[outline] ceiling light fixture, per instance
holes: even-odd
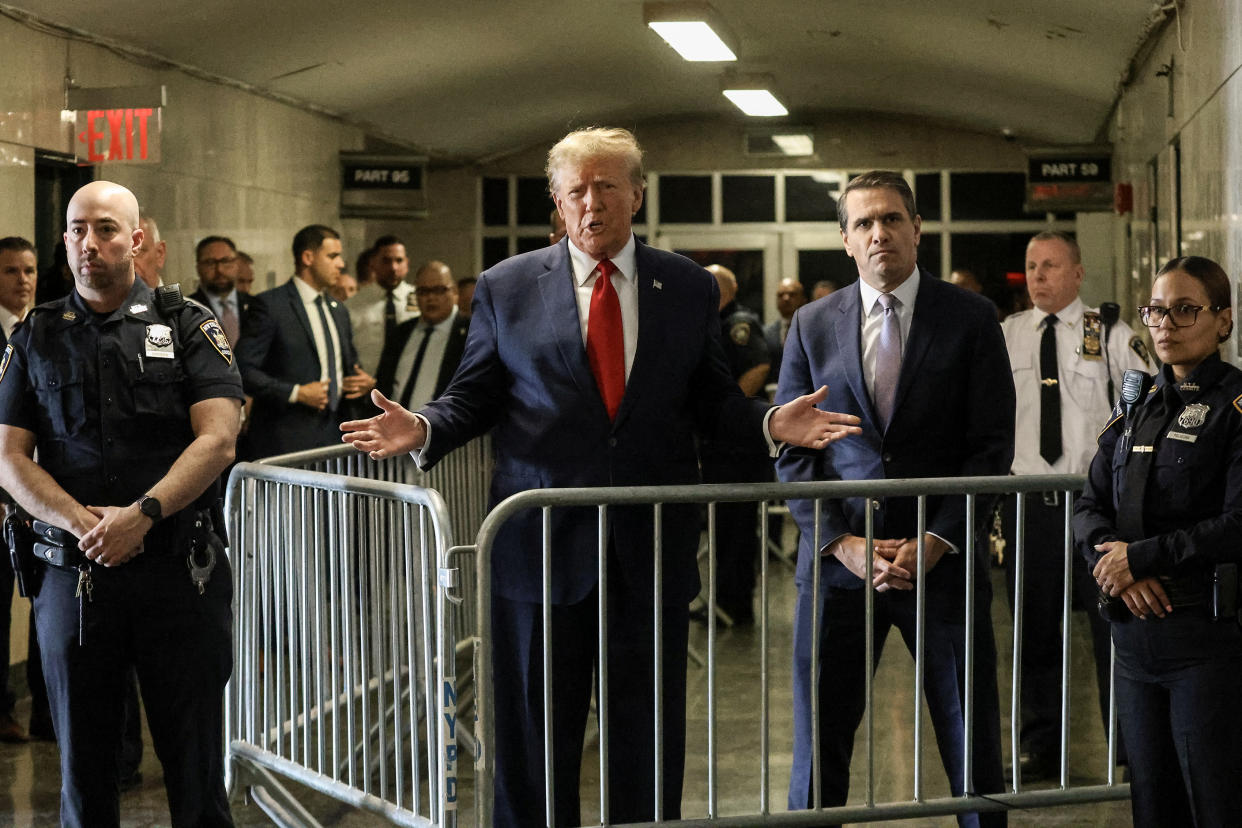
[[[727,73],[722,81],[722,93],[746,115],[754,117],[774,117],[788,115],[788,110],[776,97],[771,90],[774,85],[772,75],[742,75]]]
[[[702,62],[736,61],[736,40],[716,11],[706,2],[648,2],[643,5],[645,23],[658,34],[687,61]]]

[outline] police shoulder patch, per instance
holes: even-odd
[[[11,343],[6,345],[3,355],[0,358],[0,383],[2,383],[13,354],[13,346]]]
[[[1133,335],[1129,344],[1130,349],[1143,361],[1145,365],[1150,367],[1151,361],[1149,353],[1145,345],[1138,335]]]
[[[750,325],[746,322],[739,322],[732,325],[730,329],[730,337],[733,342],[740,346],[744,346],[748,344],[751,336]]]
[[[208,340],[230,366],[233,360],[233,353],[229,342],[218,321],[213,318],[202,323],[199,327]]]

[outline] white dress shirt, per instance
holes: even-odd
[[[1061,409],[1062,455],[1051,465],[1040,454],[1041,385],[1040,350],[1047,313],[1037,310],[1024,311],[1008,317],[1001,323],[1010,359],[1017,399],[1015,429],[1015,453],[1012,469],[1014,474],[1086,474],[1097,449],[1097,437],[1107,422],[1114,401],[1108,397],[1109,367],[1114,381],[1114,398],[1120,391],[1121,378],[1125,370],[1135,368],[1150,373],[1155,369],[1139,355],[1147,352],[1128,325],[1118,320],[1109,334],[1107,357],[1090,358],[1083,355],[1084,334],[1083,317],[1088,309],[1079,297],[1057,313],[1056,344]]]
[[[873,402],[878,344],[884,316],[883,306],[879,302],[880,292],[860,278],[858,282],[860,292],[861,326],[861,357],[865,383]],[[903,355],[909,337],[914,307],[918,292],[920,279],[917,265],[912,274],[890,293],[897,301],[896,311],[898,316],[901,333],[901,345]]]
[[[342,389],[342,354],[339,335],[331,311],[338,303],[325,293],[323,295],[324,315],[328,322],[327,336],[330,336],[336,357],[336,365],[330,365],[326,346],[325,333],[316,299],[322,296],[302,279],[295,276],[293,280],[308,317],[321,370],[319,381],[328,381],[330,370],[334,373],[338,390]],[[288,402],[296,404],[299,385],[294,386]]]
[[[625,357],[625,379],[629,379],[636,349],[638,332],[638,293],[636,265],[636,242],[632,234],[627,243],[617,255],[610,260],[617,267],[612,276],[612,282],[617,294],[621,311]],[[572,241],[568,241],[570,260],[574,276],[581,331],[584,346],[587,342],[591,296],[598,275],[596,271],[599,262],[577,248]]]
[[[14,314],[6,308],[0,305],[0,327],[2,327],[6,340],[11,338],[13,330],[18,323],[25,317],[20,317]]]
[[[454,306],[449,315],[431,328],[431,333],[407,408],[412,411],[418,410],[433,398],[447,344],[458,317],[458,309]],[[419,322],[408,338],[395,368],[393,392],[395,401],[402,399],[428,326],[423,322]]]

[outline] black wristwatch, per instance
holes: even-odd
[[[136,501],[142,514],[148,517],[154,522],[158,522],[162,517],[162,507],[160,501],[154,497],[149,495],[145,495]]]

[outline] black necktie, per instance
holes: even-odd
[[[1050,314],[1045,321],[1045,328],[1041,339],[1040,358],[1040,370],[1041,378],[1040,399],[1041,403],[1040,454],[1050,464],[1054,464],[1062,455],[1061,415],[1059,381],[1055,335],[1057,316]]]
[[[325,309],[324,297],[320,295],[315,299],[321,322],[328,364],[327,368],[329,387],[329,411],[335,411],[339,403],[340,393],[336,377],[337,369],[337,358],[327,315]]]
[[[384,317],[385,333],[385,343],[390,339],[397,325],[395,301],[393,291],[389,290],[387,294]]]
[[[417,351],[413,366],[399,402],[402,407],[408,408],[412,394],[418,379],[420,368],[427,350],[430,338],[434,330],[434,326],[426,326],[424,330],[422,340]]]

